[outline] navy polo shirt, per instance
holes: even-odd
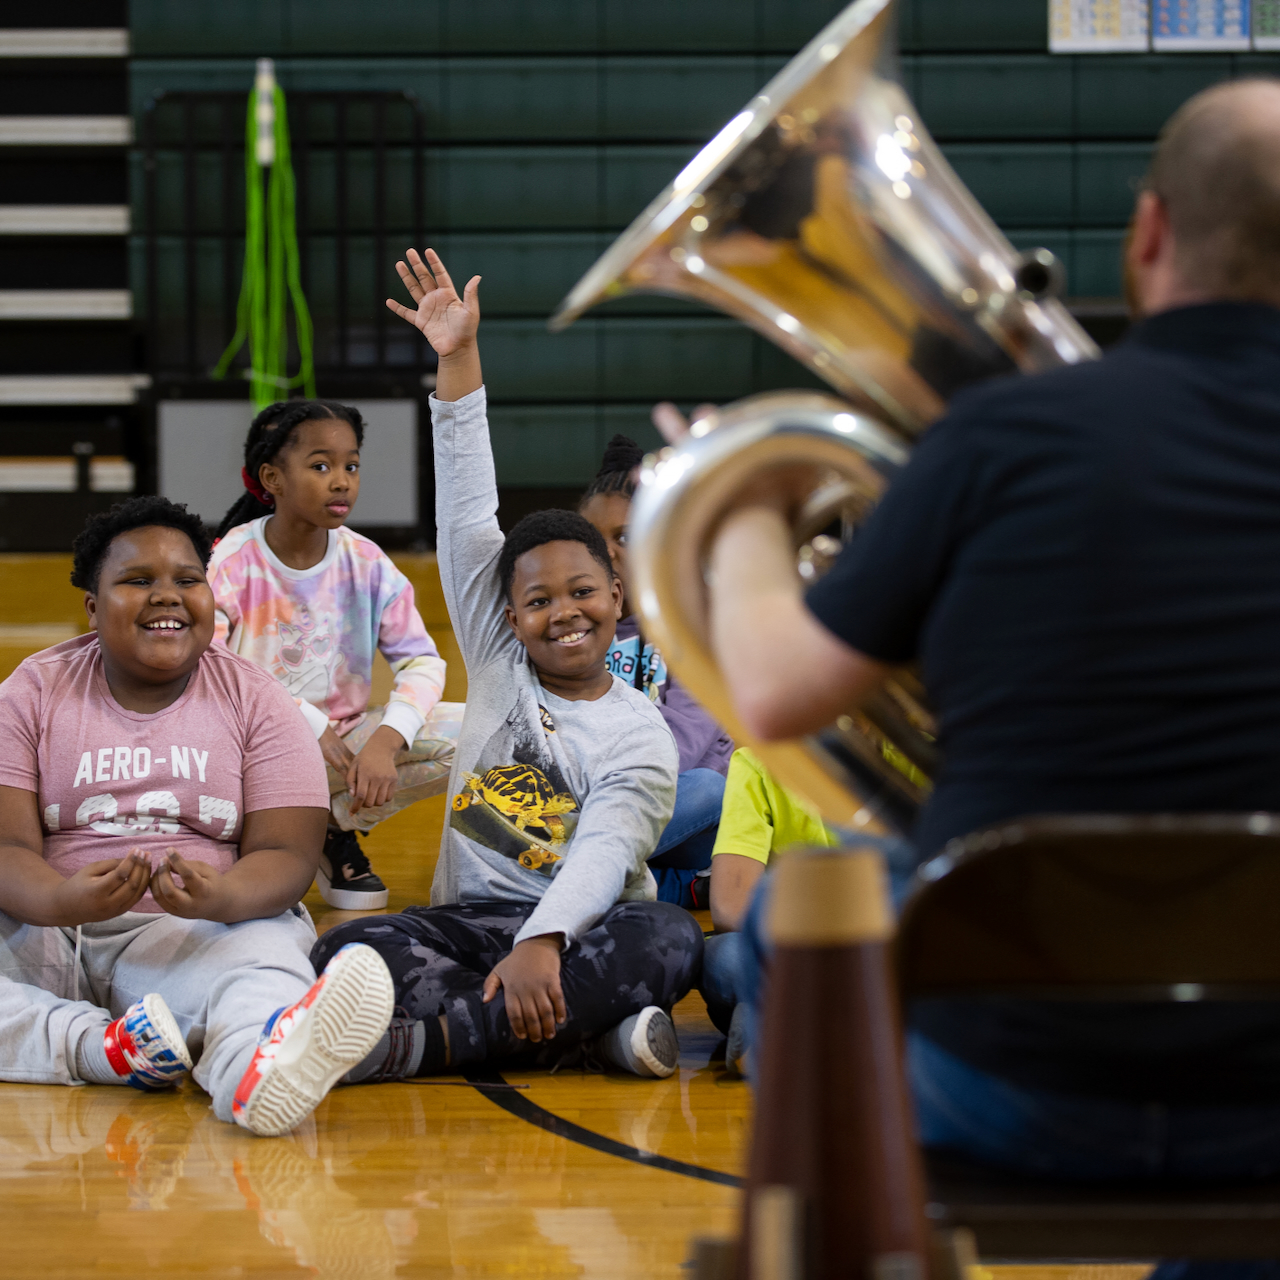
[[[942,765],[912,837],[923,855],[984,824],[1035,813],[1280,810],[1280,310],[1260,304],[1213,303],[1164,312],[1141,323],[1100,361],[1029,377],[1005,377],[961,393],[916,447],[911,460],[835,567],[806,597],[814,616],[851,647],[887,663],[918,660],[939,720]],[[1065,1010],[1044,1024],[934,1027],[937,1039],[978,1064],[1059,1088],[1085,1084],[1053,1029],[1064,1031]],[[1104,1052],[1090,1071],[1093,1089],[1114,1092],[1116,1059]],[[1131,1066],[1134,1031],[1117,1009],[1116,1040]],[[1008,1064],[1040,1053],[1046,1064],[1030,1075]],[[1280,1097],[1280,1051],[1265,1066]],[[1084,1057],[1106,1045],[1085,1043]],[[1080,1011],[1095,1026],[1101,1013]]]

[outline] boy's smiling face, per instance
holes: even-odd
[[[612,682],[603,665],[621,614],[622,588],[617,578],[594,557],[583,542],[557,539],[528,550],[515,561],[510,603],[505,606],[506,620],[528,653],[544,684],[560,696],[601,696]]]
[[[199,557],[186,533],[169,527],[149,526],[125,531],[113,539],[100,566],[97,590],[86,594],[86,607],[104,654],[111,667],[138,685],[161,685],[188,676],[212,641],[214,629],[214,599]]]

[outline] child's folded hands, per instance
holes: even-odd
[[[147,891],[151,875],[151,866],[147,855],[139,850],[131,850],[124,858],[97,861],[81,868],[54,888],[54,913],[58,924],[68,926],[107,920],[132,909]]]
[[[170,848],[161,864],[151,875],[150,888],[157,903],[169,914],[189,919],[219,920],[231,898],[221,874],[208,864],[201,861],[185,859],[176,849]],[[174,872],[182,879],[180,884],[174,877]]]

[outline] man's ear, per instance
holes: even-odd
[[[1136,266],[1147,266],[1154,262],[1160,255],[1165,246],[1165,241],[1171,230],[1166,206],[1160,196],[1153,191],[1144,190],[1139,195],[1127,237],[1127,253]]]
[[[517,624],[517,615],[511,603],[504,604],[504,615],[507,622],[514,635],[519,639],[520,635]]]
[[[96,608],[96,596],[90,592],[86,592],[84,598],[84,605],[89,621],[90,630],[97,631]]]

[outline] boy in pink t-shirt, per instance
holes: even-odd
[[[76,543],[73,583],[84,588],[93,633],[35,654],[0,686],[0,970],[0,1080],[55,1083],[126,1083],[142,1089],[164,1088],[189,1069],[213,1098],[215,1113],[260,1134],[282,1133],[296,1125],[383,1034],[391,1013],[391,981],[381,960],[368,947],[343,950],[317,981],[307,957],[316,933],[299,901],[314,875],[329,805],[320,750],[286,693],[267,673],[219,646],[211,648],[215,604],[204,573],[210,546],[199,519],[161,498],[137,498],[91,519]]]

